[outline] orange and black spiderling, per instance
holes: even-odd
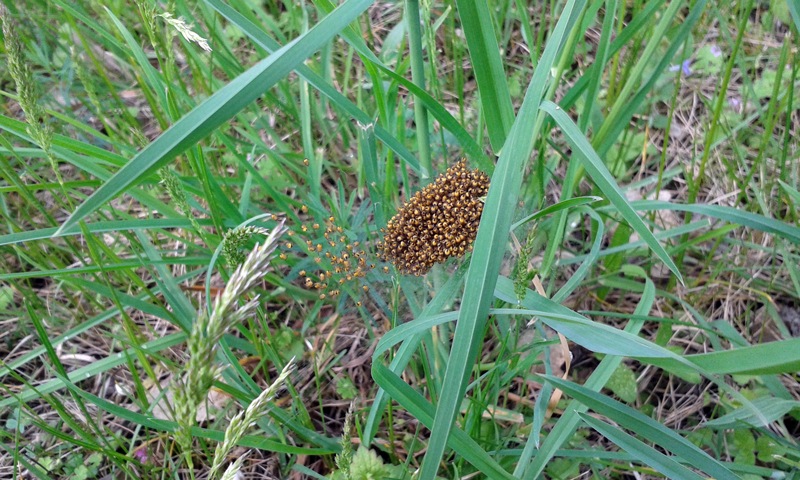
[[[316,291],[317,298],[321,300],[336,298],[346,291],[354,295],[353,301],[358,301],[360,295],[369,290],[359,288],[358,278],[365,278],[368,271],[374,268],[374,264],[369,264],[366,259],[367,254],[360,247],[361,243],[351,240],[343,227],[335,224],[336,220],[335,216],[330,216],[321,224],[310,221],[306,224],[301,224],[298,233],[305,241],[290,244],[303,252],[316,263],[313,267],[299,272],[301,284],[307,289]],[[298,215],[308,214],[310,209],[303,204]],[[357,285],[348,286],[354,279]]]
[[[476,236],[483,208],[482,198],[488,193],[489,176],[479,170],[467,170],[466,161],[462,159],[407,201],[382,231],[384,235],[383,242],[377,245],[383,259],[391,262],[404,274],[420,275],[429,271],[435,263],[444,263],[449,257],[459,257],[469,250]]]

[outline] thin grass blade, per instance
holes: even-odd
[[[738,478],[718,461],[712,458],[698,447],[657,421],[639,412],[628,406],[583,386],[552,376],[547,376],[546,380],[586,406],[648,439],[668,449],[683,460],[720,480],[735,480]],[[579,414],[582,418],[586,418],[583,414]]]
[[[643,221],[635,211],[617,185],[615,179],[608,170],[605,164],[596,153],[589,142],[565,112],[552,102],[546,101],[542,105],[542,110],[548,112],[562,130],[573,149],[573,155],[577,156],[596,184],[618,210],[623,217],[648,245],[651,249],[682,283],[683,279],[679,270],[667,253]]]

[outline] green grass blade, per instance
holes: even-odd
[[[623,217],[647,244],[651,249],[668,267],[682,283],[683,279],[677,267],[655,237],[632,207],[617,185],[615,180],[604,163],[593,149],[588,141],[566,113],[555,104],[546,100],[541,106],[542,110],[548,112],[562,130],[573,149],[573,155],[576,155],[601,191],[607,196],[609,200],[618,210]]]
[[[468,378],[477,355],[500,267],[505,251],[506,242],[522,180],[522,171],[532,152],[534,143],[542,123],[542,117],[537,113],[551,69],[566,38],[571,31],[585,3],[583,0],[570,0],[564,7],[559,21],[547,45],[527,90],[524,101],[495,169],[487,196],[469,270],[467,276],[464,295],[449,360],[443,381],[443,388],[432,427],[431,439],[420,472],[420,480],[434,480],[457,412],[465,392]]]
[[[60,229],[68,228],[98,209],[107,202],[191,147],[248,105],[285,76],[296,66],[313,53],[371,5],[372,0],[349,0],[324,18],[305,34],[292,41],[233,80],[179,120],[169,129],[146,147],[76,209],[64,223]]]
[[[69,372],[68,377],[71,382],[76,382],[85,380],[123,364],[127,362],[126,357],[135,355],[134,348],[129,348],[126,352],[122,352]],[[57,391],[65,386],[61,379],[54,379],[36,387],[36,390],[26,389],[22,390],[17,396],[0,400],[0,409],[13,405],[18,401],[27,402],[35,399],[43,395]],[[148,342],[142,345],[142,349],[151,355],[160,351],[177,345],[186,341],[186,334],[180,332]]]
[[[605,324],[593,321],[534,292],[528,290],[528,294],[520,303],[534,315],[539,316],[541,320],[573,341],[592,351],[621,356],[646,358],[671,357],[676,356],[672,352],[630,333],[615,328]],[[513,281],[505,277],[499,277],[497,284],[496,297],[510,303],[515,300]]]
[[[363,163],[366,180],[366,185],[373,208],[374,216],[376,224],[376,228],[382,228],[386,226],[387,208],[387,203],[383,195],[383,190],[380,186],[384,183],[379,174],[378,156],[377,156],[374,131],[374,124],[370,123],[365,125],[359,124],[358,129],[361,155],[361,159]]]
[[[616,444],[626,451],[668,478],[676,480],[704,480],[704,478],[694,473],[671,458],[659,452],[633,437],[610,425],[594,418],[586,414],[582,413],[578,415],[590,426],[596,430],[602,435]]]
[[[769,424],[781,418],[792,410],[800,408],[800,402],[769,396],[754,399],[752,403],[762,413],[763,417],[768,422],[765,423],[746,408],[738,408],[729,413],[710,421],[705,422],[703,426],[719,429],[731,429],[740,428],[744,426],[755,428],[759,428],[768,427]]]
[[[156,430],[170,433],[177,429],[177,423],[169,420],[162,420],[131,411],[85,391],[77,387],[62,376],[59,376],[59,381],[64,382],[69,389],[92,403],[115,416],[138,425]],[[296,455],[317,455],[333,453],[331,449],[299,447],[278,442],[262,436],[245,435],[237,445],[271,451]],[[212,430],[193,426],[191,430],[193,436],[212,440],[216,442],[223,442],[225,431]]]
[[[650,59],[655,55],[668,28],[675,19],[677,12],[683,7],[684,1],[670,2],[665,12],[660,16],[660,20],[647,42],[644,50],[639,57],[617,97],[615,102],[600,128],[596,134],[597,138],[603,140],[608,138],[608,131],[620,121],[621,110],[629,104],[631,93],[640,80],[650,63]],[[666,61],[671,61],[671,56],[665,57]]]
[[[691,33],[694,26],[700,18],[705,8],[707,0],[698,0],[692,7],[688,15],[681,22],[680,27],[674,37],[670,37],[670,44],[667,50],[661,57],[660,61],[649,75],[633,97],[620,97],[622,103],[612,122],[610,115],[603,124],[604,134],[596,136],[593,142],[599,155],[603,157],[617,141],[619,135],[636,112],[640,110],[645,99],[650,95],[661,75],[670,63],[676,52],[684,43]],[[655,43],[661,39],[653,39]],[[684,2],[675,2],[681,4]]]
[[[581,196],[562,201],[547,207],[516,222],[511,227],[512,231],[524,224],[529,222],[560,211],[574,208],[603,200],[601,197],[593,196]]]
[[[153,263],[158,275],[153,278],[162,290],[165,298],[174,311],[178,325],[187,332],[191,332],[193,322],[196,316],[196,312],[191,302],[182,291],[167,265],[161,262],[162,258],[143,231],[137,229],[136,234],[144,251],[147,256],[149,261]]]
[[[797,0],[787,0],[787,3],[791,18],[794,23],[796,31],[800,31],[800,2]]]
[[[376,382],[402,405],[420,422],[430,429],[434,421],[435,408],[424,397],[415,391],[380,362],[374,362],[372,368],[372,375]],[[456,427],[448,439],[448,445],[456,451],[459,455],[492,479],[515,479],[493,459],[469,436],[462,430]]]
[[[89,232],[94,233],[111,232],[123,230],[151,230],[174,229],[188,229],[193,227],[188,219],[146,219],[140,220],[102,221],[88,224]],[[47,228],[4,235],[0,236],[0,246],[51,238],[82,234],[78,224],[65,228]],[[211,221],[207,219],[202,219],[198,221],[202,225],[210,225]],[[229,227],[236,226],[232,222]]]
[[[370,123],[374,120],[359,108],[309,67],[300,63],[294,70],[322,95],[357,121],[364,125]],[[271,38],[259,27],[241,14],[219,0],[203,0],[210,6],[239,28],[254,42],[270,54],[281,48],[280,44]],[[401,158],[415,171],[419,172],[419,163],[410,151],[380,125],[375,125],[375,136]]]
[[[431,302],[420,313],[417,318],[427,318],[439,311],[452,301],[458,291],[467,269],[461,268],[453,274],[437,293]],[[407,335],[398,350],[389,367],[390,371],[398,376],[404,370],[423,338],[425,330],[421,330],[413,335]],[[380,387],[374,399],[364,430],[365,435],[363,439],[364,445],[370,445],[378,428],[387,392]],[[373,362],[381,362],[380,355],[373,355]]]
[[[579,422],[578,413],[586,411],[586,406],[576,401],[571,401],[551,431],[542,444],[530,467],[525,470],[524,479],[529,480],[539,476],[560,447],[572,436]],[[613,355],[606,355],[587,380],[585,386],[593,391],[599,392],[603,388],[622,361],[622,357]],[[643,317],[649,314],[655,299],[655,284],[647,277],[642,296],[634,312],[635,316]],[[637,318],[632,318],[623,329],[627,332],[637,336],[644,324],[644,320]]]
[[[492,15],[488,2],[480,0],[456,0],[457,9],[468,48],[470,60],[479,90],[482,107],[490,142],[494,151],[499,152],[502,148],[514,122],[514,111],[495,32],[492,23]]]
[[[800,337],[784,340],[737,348],[725,351],[685,356],[685,360],[710,373],[721,375],[767,375],[787,373],[791,374],[800,371]],[[648,359],[648,363],[675,371],[686,371],[687,367],[671,359]]]
[[[112,175],[103,165],[123,166],[127,160],[123,157],[86,143],[56,134],[53,138],[53,151],[60,158],[80,169],[103,180],[109,179]],[[132,190],[129,194],[136,200],[170,218],[182,218],[182,216],[147,192]],[[27,124],[4,116],[0,116],[0,128],[21,138],[28,142],[34,142],[27,134]],[[86,157],[75,153],[85,154]]]
[[[421,22],[419,10],[420,6],[418,0],[406,0],[404,8],[404,21],[406,25],[409,54],[411,64],[412,78],[413,83],[421,89],[426,90],[422,45]],[[431,156],[430,133],[428,115],[423,103],[419,101],[414,101],[416,136],[421,170],[420,175],[420,183],[423,187],[432,181],[434,174]]]
[[[718,461],[712,458],[698,447],[657,421],[637,411],[630,407],[583,386],[551,376],[547,376],[546,380],[572,397],[596,412],[601,414],[667,449],[685,461],[719,480],[735,480],[738,478]],[[585,421],[585,416],[580,414]]]
[[[142,70],[151,90],[159,97],[160,104],[165,110],[168,104],[166,90],[171,88],[164,80],[160,73],[151,65],[146,55],[134,37],[117,17],[108,8],[104,6],[105,11],[119,31],[126,42],[133,58],[137,61],[138,67]]]
[[[602,218],[590,208],[583,208],[597,223],[597,229],[593,243],[590,251],[577,270],[571,275],[569,279],[559,290],[553,297],[553,301],[557,303],[563,302],[589,273],[589,269],[594,266],[599,256],[604,234],[604,224]]]
[[[642,200],[633,202],[629,204],[636,210],[644,211],[663,210],[685,211],[705,215],[752,228],[763,232],[775,234],[788,240],[800,246],[800,228],[785,222],[735,208],[718,205],[694,204],[677,204],[661,201]],[[614,207],[602,207],[597,210],[606,210]]]
[[[366,67],[376,67],[391,80],[398,83],[407,89],[414,95],[417,101],[421,101],[430,114],[439,121],[442,127],[453,134],[469,157],[479,165],[481,169],[489,173],[493,172],[494,164],[483,152],[483,148],[478,144],[461,124],[449,113],[445,107],[424,90],[383,64],[377,56],[367,48],[363,39],[359,33],[347,29],[342,32],[343,38],[361,55]],[[332,7],[330,0],[317,0],[320,5],[328,5]]]
[[[654,235],[658,240],[662,240],[676,237],[708,227],[710,223],[708,219],[703,219],[686,225],[682,225],[668,230],[655,233]],[[614,247],[607,248],[598,253],[598,257],[601,258],[617,253],[624,252],[648,246],[642,239],[637,241]],[[589,255],[579,255],[574,257],[562,259],[558,261],[558,266],[564,266],[584,261]],[[668,250],[673,252],[677,250],[687,248],[687,244],[682,244]]]

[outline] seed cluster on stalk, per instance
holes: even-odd
[[[483,208],[483,197],[488,193],[489,176],[477,169],[469,171],[463,158],[407,201],[381,231],[384,235],[383,241],[377,245],[382,258],[392,263],[404,274],[422,275],[430,270],[434,264],[445,262],[448,258],[461,256],[472,249],[472,243],[475,239]]]

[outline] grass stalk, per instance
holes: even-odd
[[[422,35],[421,31],[420,6],[418,0],[407,0],[404,9],[406,27],[408,32],[409,53],[411,60],[412,81],[421,89],[426,90],[424,63],[422,47]],[[421,186],[427,185],[435,175],[432,164],[427,111],[424,105],[417,99],[414,104],[416,134],[420,165],[420,180]]]

